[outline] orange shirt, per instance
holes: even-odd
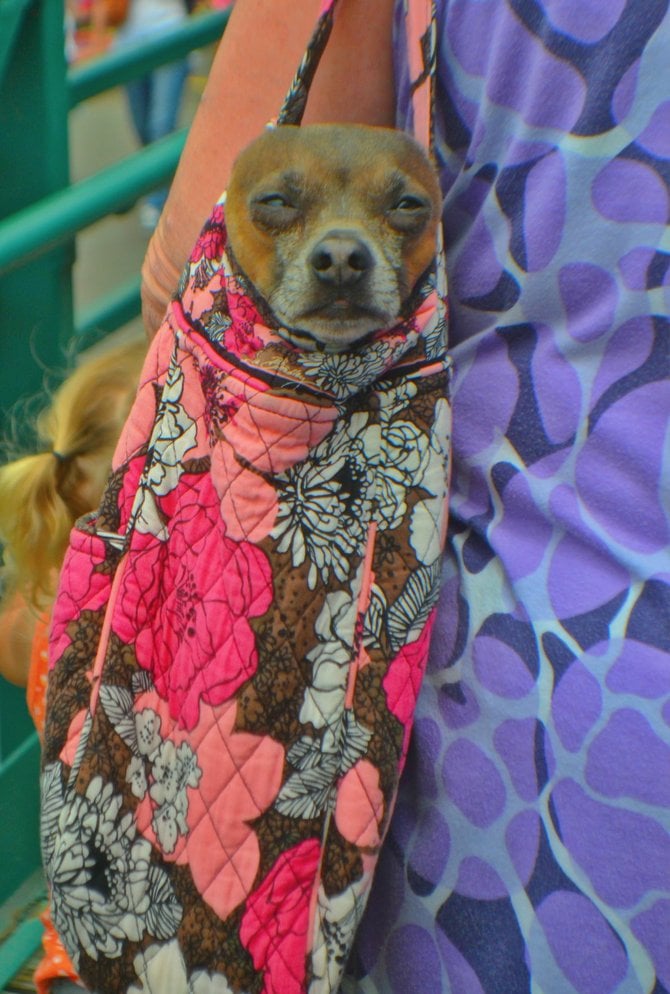
[[[39,618],[36,627],[32,647],[26,694],[28,707],[40,737],[44,728],[46,696],[48,673],[48,631],[50,612],[46,611]],[[77,974],[62,944],[47,911],[39,917],[45,927],[42,939],[44,955],[37,968],[33,978],[38,994],[50,994],[51,982],[57,978],[68,978],[74,981],[78,980]]]
[[[28,708],[37,730],[41,737],[44,729],[46,694],[48,671],[48,629],[50,618],[50,611],[45,611],[40,616],[36,624],[31,650],[31,654],[26,693]]]

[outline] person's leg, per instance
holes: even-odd
[[[137,137],[143,147],[153,141],[149,124],[152,99],[152,77],[148,75],[128,82],[125,87],[130,114]]]
[[[151,141],[157,140],[171,133],[177,124],[183,90],[188,74],[188,64],[186,59],[156,69],[151,76],[151,89],[147,120],[147,129]],[[167,186],[151,192],[145,201],[156,211],[156,221],[167,195]]]
[[[188,60],[181,60],[165,66],[160,67],[151,74],[151,86],[149,104],[147,111],[147,131],[150,141],[154,141],[168,135],[175,129],[179,113],[184,86],[188,73]]]

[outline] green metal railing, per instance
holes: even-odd
[[[96,221],[127,208],[148,191],[164,184],[174,172],[186,137],[184,129],[75,184],[70,184],[67,112],[88,99],[217,40],[225,28],[227,12],[211,11],[190,18],[186,23],[141,47],[120,49],[68,71],[65,64],[63,37],[63,0],[0,0],[0,408],[6,413],[18,401],[36,394],[42,386],[44,368],[64,372],[72,358],[72,341],[78,351],[136,317],[140,311],[139,276],[116,288],[80,313],[74,313],[72,279],[75,235]],[[39,746],[25,706],[25,693],[0,679],[0,990],[36,947],[41,930],[32,917],[21,922],[21,910],[41,893],[37,823]]]
[[[3,125],[0,157],[0,291],[3,322],[0,331],[0,407],[6,410],[17,397],[17,383],[23,384],[21,393],[30,395],[40,388],[41,367],[59,368],[73,336],[84,336],[89,343],[97,332],[105,334],[139,312],[139,280],[113,293],[81,317],[73,313],[71,272],[74,234],[113,211],[122,210],[173,175],[186,136],[183,130],[88,179],[70,186],[67,150],[67,111],[87,99],[147,72],[221,36],[228,14],[217,10],[200,15],[145,45],[116,51],[65,73],[63,52],[54,50],[54,40],[62,30],[62,20],[52,13],[61,6],[57,0],[43,0],[32,4],[24,0],[0,0],[0,29],[5,4],[24,7],[24,31],[15,30],[16,53],[4,56],[5,71],[0,80],[0,119]],[[7,352],[7,328],[11,326],[40,345],[37,362],[17,355],[14,338]],[[46,67],[41,86],[29,79],[34,65]],[[12,179],[21,176],[20,189]],[[25,182],[29,170],[33,182]],[[39,287],[39,303],[33,299]]]

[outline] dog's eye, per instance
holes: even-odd
[[[429,219],[431,212],[431,206],[430,202],[412,194],[407,193],[400,196],[392,205],[387,213],[387,218],[391,226],[397,230],[411,234],[419,231]]]
[[[398,202],[394,206],[393,210],[411,211],[424,210],[427,206],[426,202],[414,196],[408,194],[401,197]]]
[[[276,230],[289,227],[298,219],[299,211],[283,194],[273,191],[261,194],[253,199],[250,206],[252,219],[258,226],[272,230]]]
[[[274,193],[270,194],[264,195],[256,199],[255,203],[263,206],[275,208],[282,208],[291,206],[284,196],[278,193]]]

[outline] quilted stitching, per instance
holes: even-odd
[[[426,354],[421,330],[441,316],[435,294],[428,286],[419,317],[388,333],[374,363],[348,364],[355,373],[350,390],[340,374],[336,394],[326,389],[332,360],[298,353],[255,316],[252,339],[261,345],[232,356],[210,332],[211,317],[221,314],[222,300],[194,320],[182,307],[172,310],[154,346],[147,376],[120,443],[114,488],[119,524],[125,516],[127,569],[104,625],[113,635],[103,650],[102,696],[78,758],[74,792],[63,796],[65,812],[101,778],[112,787],[117,818],[150,843],[167,901],[178,881],[181,918],[175,934],[186,957],[191,919],[199,906],[218,916],[222,939],[236,941],[239,961],[209,964],[231,982],[242,975],[251,989],[334,992],[355,926],[360,918],[404,755],[432,617],[413,630],[423,607],[408,596],[421,556],[444,531],[444,495],[425,471],[446,448],[446,438],[435,448],[435,430],[444,431],[445,354]],[[80,716],[57,714],[71,705],[57,694],[63,656],[56,661],[46,752],[49,788],[68,774],[61,731]],[[68,893],[58,903],[61,927],[84,977],[101,992],[109,990],[103,952],[83,943],[67,916]],[[128,976],[142,942],[162,939],[138,916],[119,952]],[[435,526],[417,546],[417,508],[429,498],[436,505],[425,513]],[[192,260],[191,301],[208,292],[197,256]],[[66,629],[83,625],[82,605],[68,593]],[[149,453],[138,487],[134,456],[144,431]],[[388,629],[389,608],[405,619],[405,640]],[[208,278],[225,284],[228,262]],[[67,817],[47,828],[65,837]],[[212,641],[220,618],[222,637]],[[171,866],[188,870],[177,879]]]
[[[334,994],[365,902],[407,749],[412,713],[426,660],[446,517],[449,418],[443,270],[423,285],[414,315],[358,350],[334,355],[297,351],[257,310],[251,290],[228,265],[223,203],[214,208],[185,270],[179,294],[149,352],[137,399],[117,449],[112,476],[97,520],[75,531],[56,607],[44,756],[42,828],[45,863],[54,899],[54,919],[83,978],[99,993],[147,994],[163,975],[183,994]],[[312,57],[309,52],[283,113],[299,117]],[[105,602],[119,554],[116,534],[126,536],[116,604]],[[91,684],[91,663],[98,647],[103,661],[101,679]],[[327,8],[318,30],[325,36],[329,28]]]

